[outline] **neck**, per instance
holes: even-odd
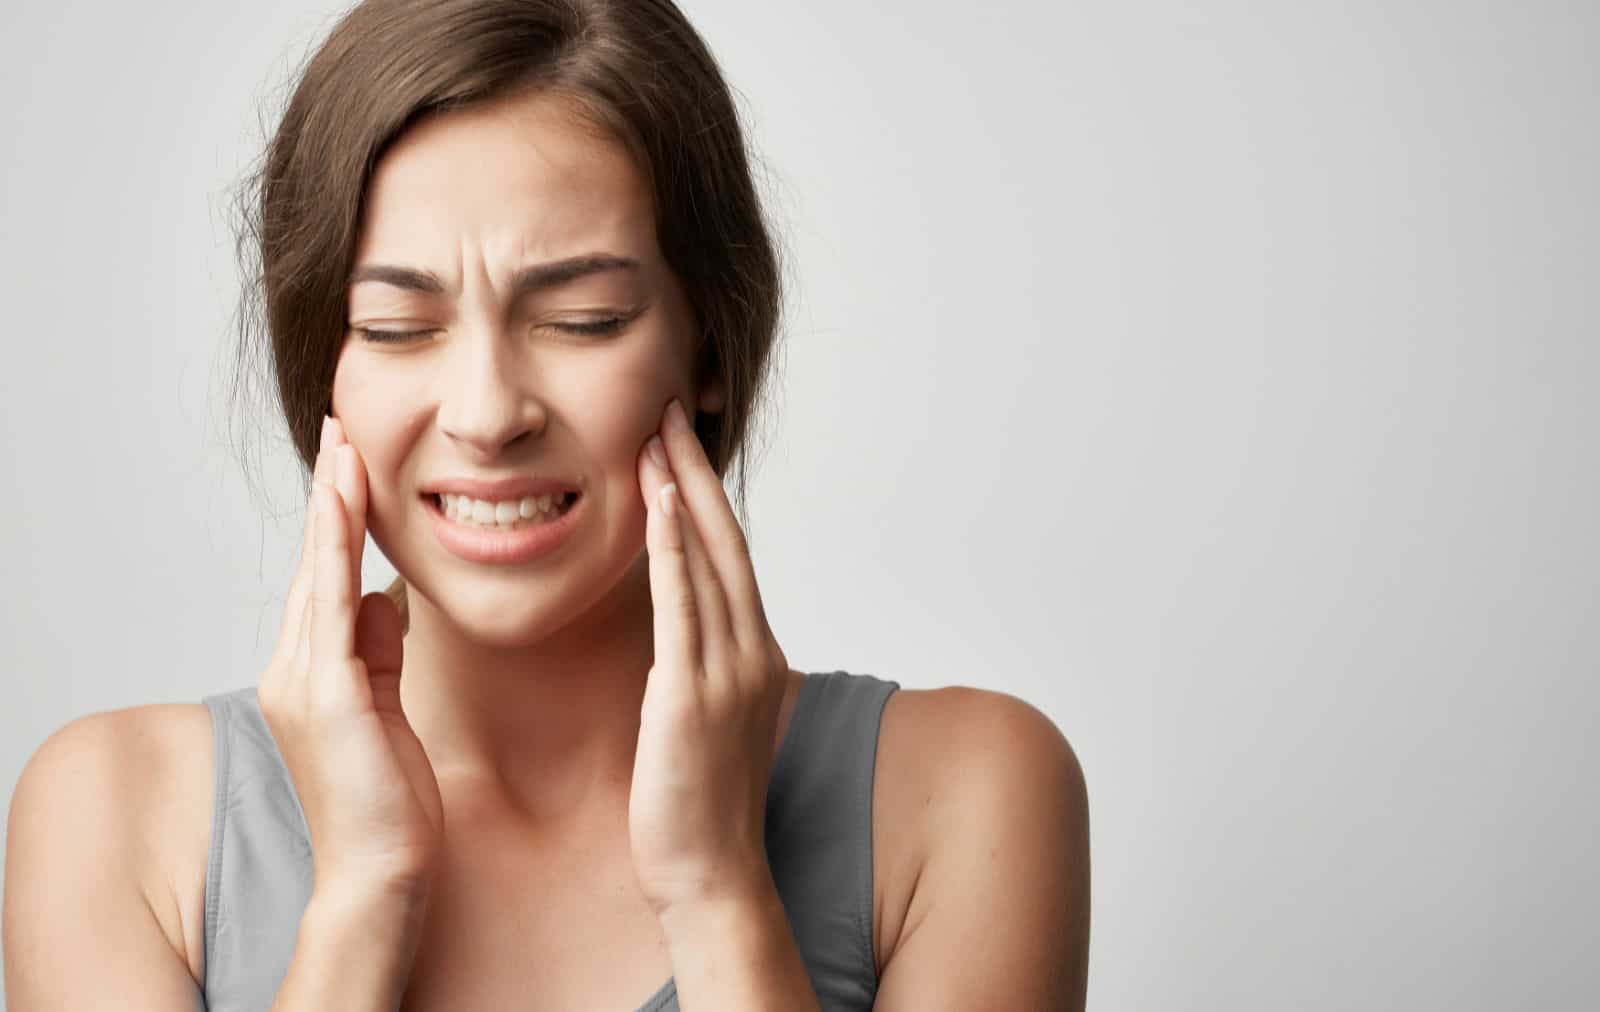
[[[653,611],[648,579],[648,557],[643,551],[611,593],[579,619],[541,641],[508,651],[474,641],[419,594],[411,593],[401,686],[402,705],[426,752],[448,802],[455,790],[506,808],[531,824],[555,825],[627,807],[647,674],[653,662]]]

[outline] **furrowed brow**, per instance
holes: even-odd
[[[639,260],[607,253],[593,253],[521,268],[512,279],[512,295],[516,296],[561,285],[585,276],[608,271],[637,271],[641,267]],[[436,295],[446,293],[446,287],[440,278],[431,271],[391,264],[366,264],[355,267],[347,282],[347,288],[365,282],[379,282],[403,289]]]

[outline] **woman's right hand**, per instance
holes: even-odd
[[[437,779],[420,742],[401,707],[402,625],[396,604],[381,591],[359,597],[361,555],[366,533],[367,484],[364,464],[336,419],[325,419],[313,475],[313,489],[300,562],[289,591],[278,643],[257,690],[261,709],[288,768],[310,831],[316,892],[347,890],[425,896],[443,843],[443,807]]]

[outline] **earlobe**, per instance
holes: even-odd
[[[713,382],[702,389],[697,400],[697,406],[700,411],[711,414],[718,414],[724,410],[726,402],[721,382]]]

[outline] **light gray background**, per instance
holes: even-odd
[[[796,667],[874,672],[916,688],[959,683],[1013,692],[1049,712],[1075,745],[1090,784],[1094,873],[1091,1009],[1573,1009],[1593,1001],[1596,877],[1597,567],[1597,85],[1600,9],[1590,3],[989,3],[690,0],[686,8],[737,86],[796,265],[778,421],[753,487],[754,552],[775,629]],[[6,496],[1,777],[8,791],[37,744],[76,715],[254,684],[269,652],[300,531],[298,487],[284,442],[268,445],[273,516],[247,490],[225,440],[228,319],[236,289],[226,193],[258,149],[257,107],[274,108],[290,65],[333,24],[335,4],[6,3],[0,17],[0,288]],[[391,573],[369,550],[369,590]]]

